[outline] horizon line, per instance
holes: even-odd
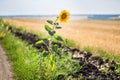
[[[46,15],[42,14],[11,14],[13,15],[10,14],[8,15],[0,15],[1,16],[57,16],[57,14],[44,14]],[[120,15],[120,14],[73,14],[70,16],[81,16],[84,15],[82,16],[91,15]]]

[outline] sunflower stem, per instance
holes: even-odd
[[[57,17],[54,23],[56,23],[59,17]],[[55,30],[55,24],[53,24],[53,30]]]

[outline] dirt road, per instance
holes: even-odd
[[[10,63],[8,62],[7,57],[0,44],[0,80],[13,80],[12,75]]]

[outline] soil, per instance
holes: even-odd
[[[111,61],[108,59],[105,60],[98,56],[93,55],[91,52],[87,52],[79,50],[80,49],[72,48],[68,47],[58,43],[52,43],[54,46],[54,44],[58,45],[62,52],[63,50],[63,53],[66,53],[71,52],[72,54],[71,58],[74,59],[79,60],[79,65],[83,67],[82,68],[78,70],[74,73],[70,73],[69,75],[74,77],[72,78],[80,78],[78,77],[82,74],[83,77],[82,80],[120,80],[120,76],[116,73],[116,69],[118,69],[120,65],[119,63],[117,63],[113,60]],[[11,28],[13,27],[9,26],[9,30],[17,37],[21,38],[21,39],[26,41],[30,44],[34,46],[33,47],[37,48],[39,51],[43,50],[47,50],[46,43],[38,45],[34,44],[37,42],[35,41],[41,40],[38,36],[32,33],[22,32],[21,32],[17,29],[13,29]],[[105,69],[108,69],[107,72],[104,72]],[[63,76],[64,79],[64,75],[60,75],[58,76]]]
[[[2,47],[1,48],[1,43],[0,46],[0,80],[13,80],[11,69],[11,66],[8,60],[7,61],[7,57]]]

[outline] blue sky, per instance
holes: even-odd
[[[65,9],[69,10],[71,14],[120,14],[120,0],[0,0],[0,15],[25,15],[23,14],[28,15],[41,15],[58,14],[61,10]]]

